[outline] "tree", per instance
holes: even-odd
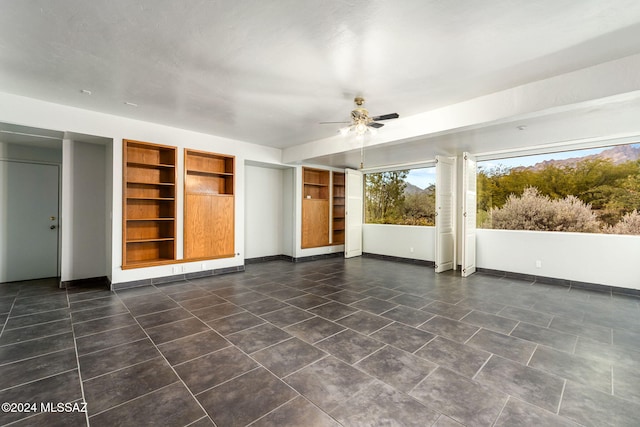
[[[418,225],[431,226],[435,225],[435,185],[431,185],[419,193],[405,195],[405,201],[403,205],[402,218],[402,224],[409,225]]]
[[[480,169],[478,175],[478,227],[487,223],[491,209],[503,207],[512,195],[521,197],[527,187],[535,187],[540,195],[546,196],[551,200],[561,200],[573,195],[585,204],[590,206],[604,230],[607,226],[612,227],[619,223],[624,216],[634,210],[640,210],[640,161],[631,161],[615,164],[609,159],[595,159],[591,158],[567,164],[548,164],[531,168],[507,168],[500,166],[488,169]]]
[[[407,185],[405,180],[408,174],[408,170],[402,170],[400,171],[382,172],[365,175],[366,197],[365,221],[369,223],[396,223],[401,217],[403,207],[405,199],[404,191]]]

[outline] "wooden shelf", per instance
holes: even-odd
[[[314,199],[329,200],[329,188],[330,178],[329,171],[309,168],[303,168],[303,199],[305,200]]]
[[[171,198],[167,197],[127,197],[127,200],[150,200],[169,201],[170,201],[172,202],[176,200],[172,197]]]
[[[123,140],[123,268],[138,268],[175,261],[176,249],[175,243],[176,230],[175,226],[176,208],[175,190],[177,151],[174,147],[129,140]]]
[[[126,220],[127,222],[142,221],[173,221],[176,219],[167,217],[166,218],[158,217],[152,217],[150,218],[129,218]]]
[[[172,238],[152,238],[150,239],[146,239],[130,240],[126,242],[129,243],[139,243],[148,242],[167,241],[172,241],[176,239]]]
[[[194,260],[221,258],[235,256],[234,233],[235,200],[234,193],[235,160],[233,156],[187,149],[185,153],[185,173],[184,177],[185,193],[184,216],[184,259]]]
[[[332,172],[325,170],[310,168],[302,168],[302,248],[308,248],[344,244],[345,212],[345,174],[341,172]]]
[[[143,182],[129,181],[128,180],[127,185],[132,186],[169,186],[174,187],[175,185],[174,183],[166,182]]]
[[[330,226],[329,222],[330,172],[326,170],[307,168],[302,168],[302,199],[302,235],[301,244],[302,248],[308,248],[325,246],[329,245],[329,232]]]
[[[175,168],[175,165],[159,163],[149,163],[131,162],[127,162],[127,166],[130,167],[151,168]]]
[[[214,172],[202,170],[189,170],[188,169],[187,174],[198,174],[214,176],[218,176],[233,177],[234,175],[233,173],[219,172]]]
[[[345,174],[340,172],[332,172],[332,179],[333,184],[332,189],[332,244],[336,245],[340,244],[344,244],[345,214]]]

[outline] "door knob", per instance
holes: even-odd
[[[56,226],[55,225],[51,225],[50,228],[51,230],[52,228],[52,230],[56,228]]]

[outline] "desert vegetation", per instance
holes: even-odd
[[[597,155],[555,161],[551,160],[529,167],[508,168],[503,166],[483,167],[478,168],[477,216],[477,227],[497,229],[577,232],[640,235],[640,144],[610,148]],[[407,182],[408,170],[365,174],[365,222],[379,224],[418,225],[435,226],[435,211],[436,205],[435,184],[422,189]]]
[[[431,185],[424,190],[407,183],[408,170],[395,171],[369,174],[365,175],[365,222],[379,224],[415,225],[430,226],[435,225],[435,186]]]
[[[625,161],[616,163],[608,158],[588,158],[567,163],[550,163],[534,167],[509,169],[501,167],[486,169],[480,168],[478,175],[478,226],[484,228],[526,230],[562,231],[640,235],[640,160]]]

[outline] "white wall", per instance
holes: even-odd
[[[478,229],[477,234],[477,266],[483,268],[527,274],[544,277],[548,277],[634,289],[640,289],[640,236],[607,235],[603,234],[548,232],[497,230]],[[540,268],[535,268],[538,260],[542,263]]]
[[[45,147],[39,146],[24,145],[12,144],[0,142],[0,159],[11,160],[20,160],[58,164],[62,164],[62,150],[60,146]]]
[[[245,258],[253,258],[283,254],[283,231],[284,227],[283,184],[284,170],[272,168],[246,165],[245,170],[246,183],[245,196]]]
[[[295,223],[295,168],[288,168],[283,171],[283,185],[282,189],[283,199],[283,239],[282,254],[293,257],[294,255],[294,246],[295,242],[294,231],[296,230]]]
[[[107,203],[113,207],[111,223],[111,255],[111,263],[107,269],[113,283],[119,283],[212,269],[242,266],[244,262],[245,167],[245,160],[281,165],[281,150],[249,143],[132,119],[75,108],[0,92],[0,121],[20,125],[97,136],[112,139],[113,143],[107,157],[112,159],[112,170],[107,172],[107,176],[112,175],[112,193]],[[235,188],[235,257],[229,258],[123,270],[121,266],[122,260],[122,161],[123,139],[131,139],[178,147],[178,167],[177,198],[182,201],[184,180],[183,148],[187,148],[233,155],[236,161]],[[177,231],[178,256],[182,254],[183,228],[182,204],[178,203]]]
[[[106,146],[64,139],[63,144],[63,185],[61,219],[62,246],[61,261],[61,281],[67,281],[106,276],[108,272],[106,261],[106,233],[107,221],[106,198]]]
[[[112,279],[112,272],[111,268],[112,264],[113,244],[113,220],[112,216],[113,210],[113,175],[114,171],[113,162],[113,140],[109,140],[105,145],[105,195],[105,213],[106,217],[105,230],[105,273],[110,282]]]
[[[412,259],[428,261],[435,261],[435,227],[425,226],[391,225],[385,224],[363,224],[363,252]]]

